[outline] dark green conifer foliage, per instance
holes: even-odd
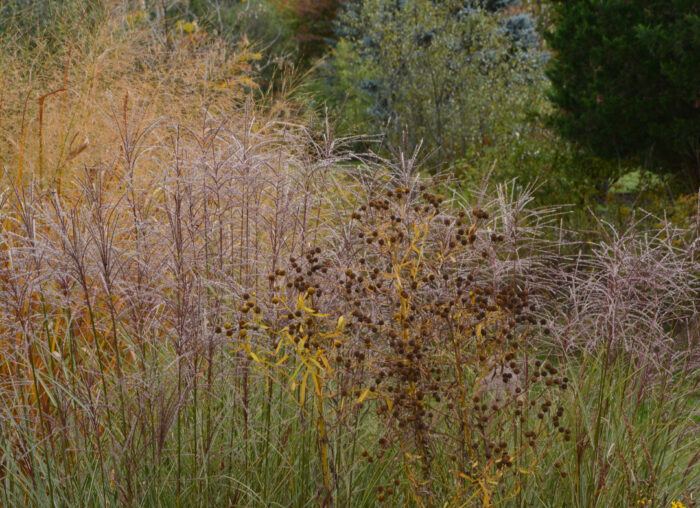
[[[546,35],[554,55],[547,73],[552,83],[550,98],[559,109],[552,120],[564,136],[583,145],[602,157],[638,157],[641,163],[662,173],[674,173],[696,188],[700,180],[700,2],[696,0],[577,0],[554,3],[555,29]]]

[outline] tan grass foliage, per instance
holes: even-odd
[[[113,2],[107,17],[86,35],[78,30],[84,19],[75,19],[75,35],[56,56],[41,46],[29,51],[18,42],[13,46],[10,36],[0,56],[0,163],[13,180],[36,181],[45,186],[58,186],[72,179],[75,169],[109,163],[118,164],[119,154],[109,152],[118,142],[118,134],[113,128],[112,108],[123,109],[122,105],[137,98],[148,104],[148,118],[164,121],[202,122],[206,110],[221,113],[241,104],[256,86],[254,66],[260,56],[249,43],[230,47],[195,25],[175,24],[164,36],[142,10],[134,10],[124,16],[119,2]]]

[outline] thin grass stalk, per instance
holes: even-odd
[[[46,423],[43,409],[41,403],[38,381],[38,375],[35,364],[32,344],[28,342],[26,346],[28,353],[30,366],[32,373],[33,383],[36,399],[36,404],[42,430],[42,432],[39,436],[40,440],[48,439],[51,443],[51,454],[46,450],[44,454],[45,464],[48,476],[47,481],[48,481],[49,497],[51,506],[55,506],[53,485],[52,462],[49,457],[54,455],[53,440],[49,437],[48,428]],[[25,338],[28,339],[28,337],[25,333]]]

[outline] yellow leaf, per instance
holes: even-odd
[[[366,389],[365,389],[358,399],[357,398],[356,404],[359,404],[363,402],[369,394],[370,393],[370,389],[368,388]]]
[[[324,366],[326,370],[331,371],[332,371],[332,369],[328,361],[325,356],[326,355],[321,354],[319,357]]]
[[[298,364],[294,371],[288,378],[294,380],[301,369],[304,365],[303,362],[302,364]]]
[[[307,382],[310,371],[307,370],[304,375],[303,378],[302,384],[300,386],[300,401],[302,404],[305,400]]]
[[[312,376],[312,380],[313,380],[316,392],[316,393],[320,399],[322,396],[322,392],[319,379],[315,372]]]
[[[304,294],[300,294],[297,300],[297,309],[302,310],[305,312],[309,313],[314,316],[319,317],[326,317],[329,315],[316,312],[315,310],[306,305],[305,299],[306,295],[304,292]]]
[[[323,368],[319,362],[314,358],[308,358],[308,361],[315,367],[320,370],[324,369]]]

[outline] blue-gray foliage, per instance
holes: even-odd
[[[441,151],[444,160],[454,160],[483,140],[490,142],[502,133],[512,131],[527,100],[523,99],[529,87],[536,86],[542,75],[537,39],[532,18],[521,13],[505,18],[501,10],[516,2],[509,1],[453,0],[352,0],[347,3],[336,28],[339,41],[336,53],[336,69],[345,74],[336,82],[343,82],[347,91],[360,97],[361,108],[378,128],[388,123],[394,127],[395,138],[404,140],[403,129],[408,126],[414,144],[422,140],[429,148]]]
[[[517,13],[510,16],[503,16],[501,11],[518,5],[521,0],[465,0],[460,7],[454,14],[458,19],[464,19],[483,10],[493,13],[499,13],[503,29],[517,49],[536,50],[539,45],[539,36],[536,29],[536,22],[530,14],[522,13]],[[363,0],[350,0],[345,3],[344,11],[340,19],[336,24],[336,35],[340,38],[354,38],[358,36],[357,29],[361,14]],[[387,1],[384,7],[389,11],[398,11],[410,5],[404,0]],[[362,40],[368,48],[377,43],[365,35]],[[425,35],[429,35],[431,31],[427,31]]]

